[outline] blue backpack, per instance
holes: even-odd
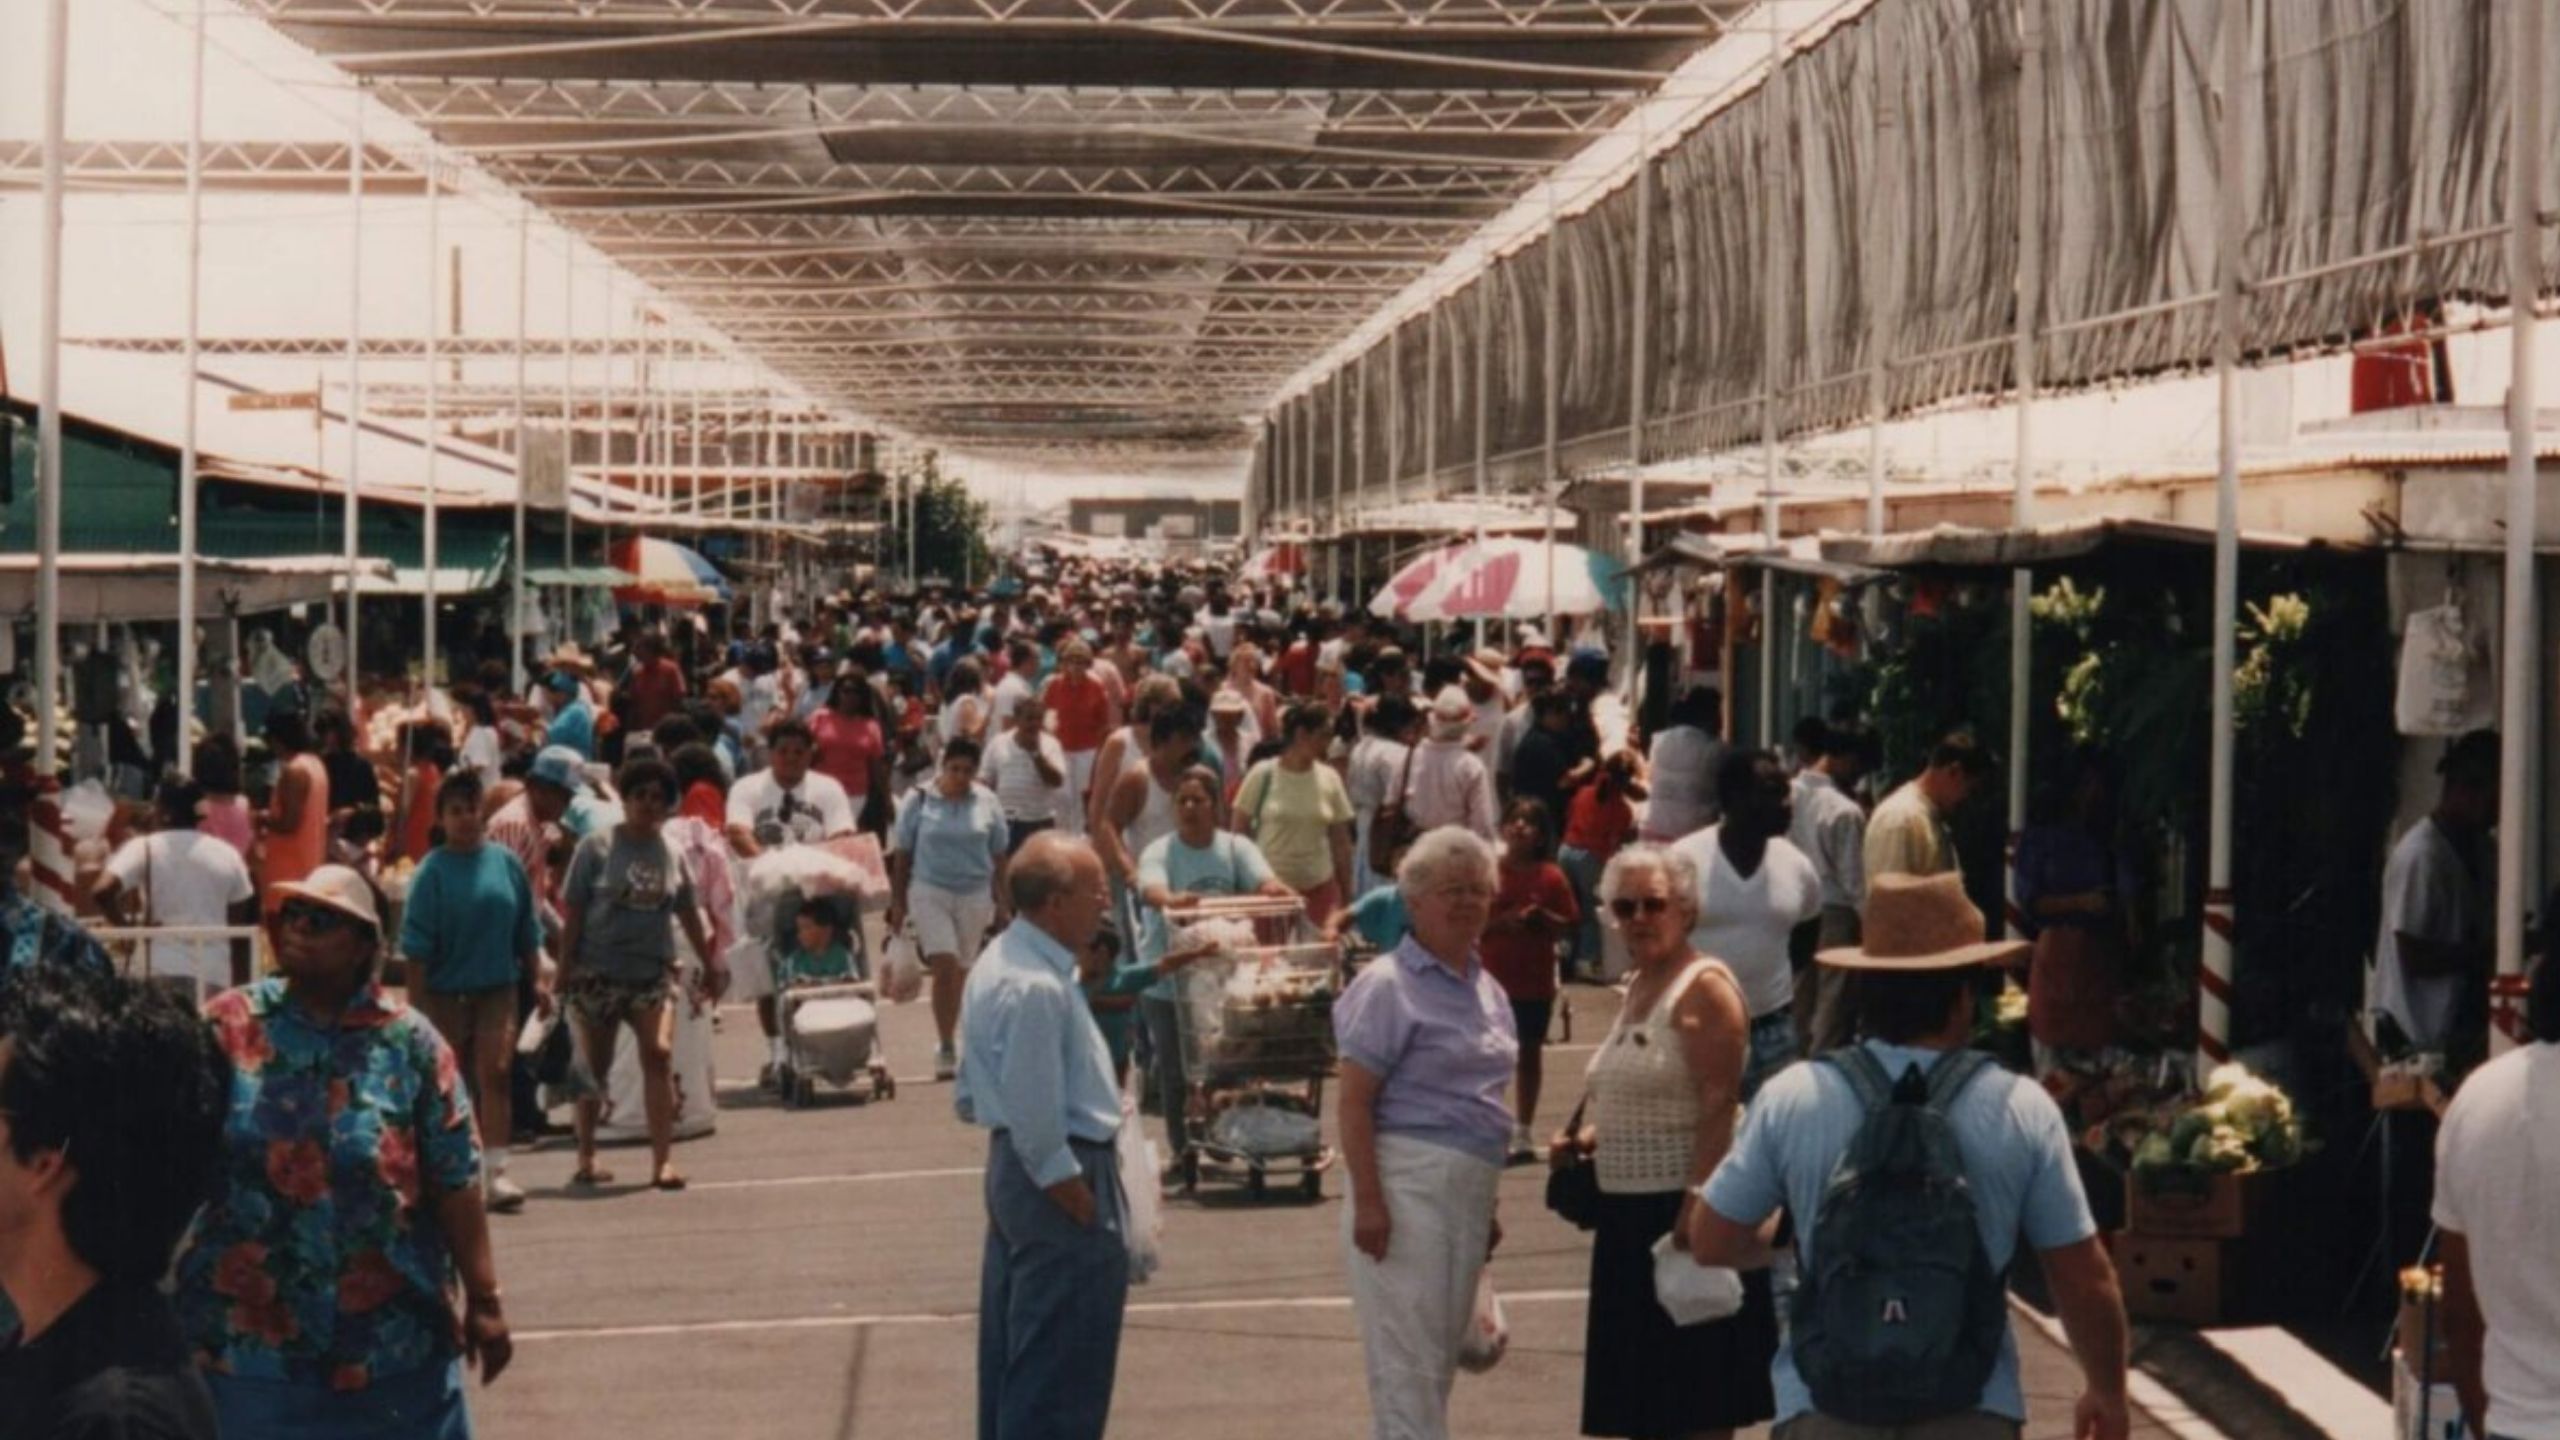
[[[2001,1353],[2008,1326],[2004,1277],[1989,1261],[1977,1223],[1977,1211],[1948,1112],[1960,1092],[1992,1061],[1980,1051],[1950,1051],[1924,1075],[1915,1065],[1896,1083],[1866,1046],[1850,1046],[1821,1058],[1849,1081],[1867,1115],[1826,1186],[1811,1228],[1812,1263],[1807,1266],[1792,1311],[1793,1358],[1818,1412],[1860,1425],[1905,1426],[1975,1409]]]

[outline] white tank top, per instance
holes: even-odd
[[[1632,1024],[1623,1010],[1587,1068],[1588,1113],[1599,1137],[1594,1159],[1600,1190],[1615,1194],[1657,1193],[1682,1189],[1689,1183],[1699,1106],[1697,1086],[1672,1023],[1678,1000],[1703,972],[1714,973],[1726,984],[1737,983],[1720,961],[1703,958],[1693,961],[1655,1000],[1648,1013]]]
[[[1177,826],[1173,793],[1161,785],[1142,760],[1138,767],[1148,782],[1146,800],[1140,812],[1123,830],[1124,840],[1131,856],[1142,856],[1151,844],[1176,830]]]
[[[961,734],[961,715],[963,706],[973,707],[977,713],[984,714],[986,698],[982,692],[953,699],[944,706],[938,721],[939,740],[946,745],[955,736]]]

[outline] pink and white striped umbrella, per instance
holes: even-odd
[[[1623,592],[1623,567],[1615,560],[1578,546],[1550,543],[1540,538],[1494,537],[1441,552],[1434,573],[1397,612],[1403,618],[1423,622],[1480,619],[1523,620],[1551,614],[1581,616],[1608,608]]]
[[[1441,580],[1448,565],[1467,547],[1464,543],[1456,543],[1426,553],[1395,573],[1373,599],[1369,607],[1372,614],[1384,618],[1415,620],[1427,618],[1413,613],[1413,604]]]
[[[1240,582],[1253,583],[1269,582],[1284,576],[1306,574],[1307,568],[1304,546],[1294,542],[1285,542],[1255,553],[1238,568],[1237,578]]]

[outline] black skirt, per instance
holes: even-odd
[[[1654,1296],[1652,1246],[1677,1220],[1682,1191],[1634,1195],[1602,1194],[1594,1238],[1587,1313],[1585,1381],[1581,1429],[1586,1436],[1652,1440],[1704,1430],[1737,1429],[1768,1421],[1776,1413],[1770,1367],[1778,1340],[1768,1271],[1745,1272],[1744,1309],[1728,1319],[1689,1327],[1676,1326]]]

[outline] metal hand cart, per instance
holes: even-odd
[[[1271,1175],[1295,1173],[1304,1199],[1321,1198],[1323,1172],[1334,1163],[1334,1150],[1321,1139],[1322,1092],[1337,1063],[1330,1013],[1343,979],[1340,945],[1319,938],[1299,899],[1215,898],[1177,914],[1184,927],[1215,919],[1241,921],[1252,926],[1258,944],[1221,949],[1176,971],[1176,1026],[1187,1083],[1189,1143],[1179,1160],[1186,1189],[1195,1187],[1203,1171],[1241,1175],[1250,1196],[1263,1198]]]

